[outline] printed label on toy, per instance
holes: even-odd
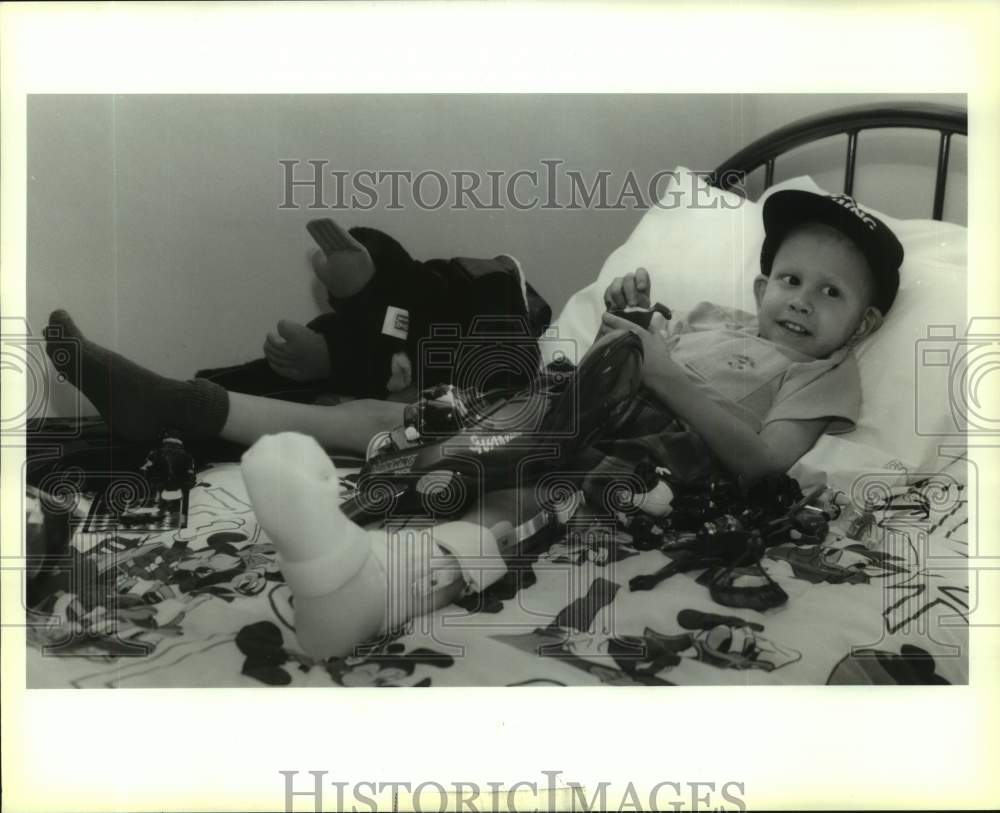
[[[394,306],[387,306],[381,333],[385,335],[391,336],[404,341],[408,336],[409,317],[408,311]]]
[[[415,462],[417,455],[415,452],[404,456],[385,460],[372,463],[370,470],[371,473],[382,473],[410,468]]]
[[[478,436],[473,434],[470,438],[472,450],[479,454],[490,451],[505,445],[518,436],[515,432],[506,434]]]

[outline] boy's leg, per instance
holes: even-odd
[[[120,355],[86,339],[67,312],[58,310],[51,314],[45,332],[47,353],[55,368],[90,400],[107,422],[112,434],[120,439],[137,443],[149,443],[156,440],[161,429],[168,428],[185,431],[199,437],[217,437],[224,424],[228,410],[228,396],[223,388],[207,380],[178,381],[157,375]]]
[[[330,391],[330,384],[326,381],[313,381],[299,382],[283,376],[274,371],[266,359],[261,358],[242,364],[219,368],[204,369],[196,372],[193,377],[212,381],[231,393],[236,392],[300,403],[312,403],[318,397]]]
[[[50,318],[47,337],[61,340],[46,347],[54,365],[93,402],[115,436],[136,443],[153,443],[162,429],[168,428],[188,433],[194,438],[221,438],[249,445],[265,434],[283,431],[297,431],[314,435],[324,446],[363,453],[374,432],[391,428],[402,422],[404,405],[397,403],[357,401],[331,407],[299,404],[233,393],[208,380],[179,381],[160,376],[86,339],[65,311],[55,311]]]
[[[297,432],[314,438],[325,448],[364,454],[369,441],[377,432],[392,429],[402,424],[405,404],[367,399],[361,399],[331,406],[294,403],[238,393],[229,393],[229,411],[218,436],[249,447],[265,435],[286,432]]]
[[[242,471],[257,518],[278,550],[283,574],[295,597],[296,629],[300,644],[315,658],[348,656],[356,645],[377,634],[394,629],[411,618],[453,602],[464,590],[467,583],[482,587],[494,578],[480,576],[488,563],[502,572],[501,552],[512,544],[513,528],[503,520],[490,528],[469,521],[449,522],[432,528],[366,531],[350,522],[339,509],[337,471],[313,439],[297,434],[287,433],[260,439],[243,457]]]

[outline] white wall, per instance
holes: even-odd
[[[606,170],[614,198],[631,170],[643,184],[657,172],[681,164],[706,171],[763,132],[805,114],[867,97],[823,97],[515,95],[344,96],[31,96],[28,105],[28,318],[36,334],[52,308],[67,307],[88,335],[167,375],[188,376],[200,367],[234,363],[258,356],[265,334],[280,317],[308,320],[323,309],[323,298],[305,260],[313,246],[303,226],[312,217],[332,215],[348,226],[367,224],[394,234],[416,257],[518,255],[531,280],[557,313],[570,294],[594,278],[606,256],[625,239],[641,215],[641,210],[423,210],[408,204],[403,210],[340,211],[307,209],[310,193],[298,191],[299,209],[279,209],[284,197],[282,159],[305,161],[327,160],[329,170],[502,171],[505,178],[520,169],[544,172],[541,159],[558,159],[589,177]],[[51,412],[61,415],[71,401],[65,389],[55,386]],[[564,175],[560,175],[559,198],[569,197]],[[438,187],[429,181],[424,193],[433,199]],[[328,183],[324,195],[331,204],[334,190]]]

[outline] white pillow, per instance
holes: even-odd
[[[905,253],[898,296],[882,328],[856,349],[862,384],[863,402],[856,430],[844,436],[824,436],[791,472],[808,481],[819,470],[829,475],[883,468],[919,473],[936,472],[951,462],[953,455],[939,455],[939,444],[964,445],[951,412],[949,395],[938,370],[929,370],[919,356],[933,327],[948,326],[961,338],[966,328],[966,228],[931,220],[898,220],[872,209],[899,237]],[[683,167],[678,167],[659,204],[649,209],[626,242],[608,257],[596,281],[572,296],[556,321],[559,338],[576,341],[578,358],[593,341],[604,309],[603,292],[612,280],[643,266],[651,276],[651,298],[679,311],[705,300],[754,312],[752,281],[759,272],[759,258],[763,240],[762,205],[767,196],[784,188],[826,193],[808,177],[789,179],[770,188],[759,202],[745,201],[734,193],[720,191]]]

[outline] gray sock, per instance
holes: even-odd
[[[229,400],[227,391],[213,382],[203,379],[180,381],[160,376],[86,339],[66,311],[58,310],[51,313],[45,333],[46,339],[59,339],[58,353],[47,344],[46,350],[55,367],[94,404],[115,436],[131,442],[142,443],[156,441],[161,430],[169,428],[189,433],[195,437],[214,437],[219,434],[228,416]]]

